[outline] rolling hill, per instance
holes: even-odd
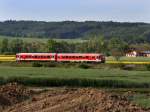
[[[52,38],[67,39],[86,38],[87,38],[95,36],[102,35],[107,39],[114,38],[120,38],[124,40],[132,43],[135,42],[142,42],[146,41],[150,42],[150,24],[146,23],[129,23],[111,22],[113,21],[105,22],[88,21],[82,22],[68,21],[58,22],[54,22],[34,21],[14,21],[10,20],[8,21],[0,22],[0,35],[4,36],[19,37],[41,38]]]

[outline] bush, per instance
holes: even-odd
[[[146,65],[146,68],[149,72],[150,70],[150,65],[148,65],[150,64]]]
[[[42,66],[47,67],[54,67],[58,66],[54,63],[49,62],[47,63],[46,63]]]
[[[86,64],[81,64],[80,63],[79,68],[87,69],[91,67],[90,66]]]
[[[32,64],[32,67],[42,67],[43,65],[41,63],[35,62]]]
[[[120,66],[121,69],[126,70],[132,70],[136,69],[136,66],[134,65],[124,65]]]

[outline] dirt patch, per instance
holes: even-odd
[[[0,111],[1,111],[9,106],[11,106],[25,100],[26,99],[28,99],[30,95],[30,91],[29,90],[28,91],[26,87],[19,85],[16,83],[11,83],[6,85],[0,86]]]
[[[43,112],[67,112],[65,111],[72,112],[150,112],[150,109],[147,109],[147,110],[137,106],[129,102],[125,96],[125,95],[114,94],[103,91],[96,89],[89,88],[83,89],[72,89],[60,88],[56,88],[58,89],[48,91],[40,94],[39,95],[35,95],[30,99],[21,103],[17,104],[16,105],[11,107],[4,111],[5,112],[36,112],[34,111]]]

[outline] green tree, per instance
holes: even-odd
[[[1,53],[5,53],[8,52],[8,39],[4,39],[2,40],[1,49]]]
[[[56,45],[57,47],[57,42],[54,40],[51,39],[47,41],[47,51],[50,52],[57,52],[57,50]]]
[[[109,49],[111,53],[111,55],[115,57],[117,61],[121,58],[120,57],[124,55],[125,54],[125,50],[126,50],[128,46],[127,45],[124,41],[118,38],[112,38],[109,42]]]
[[[10,44],[10,51],[13,53],[17,53],[22,52],[23,45],[23,41],[20,39],[15,39],[11,41]]]

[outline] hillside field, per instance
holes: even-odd
[[[21,37],[17,37],[5,36],[0,36],[0,42],[4,39],[14,40],[15,39],[20,39],[24,41],[25,42],[36,42],[45,43],[50,39],[46,38],[31,38],[27,37],[25,38]],[[86,41],[86,40],[78,38],[79,39],[53,39],[56,40],[58,42],[62,42],[62,41],[70,43],[80,43]]]

